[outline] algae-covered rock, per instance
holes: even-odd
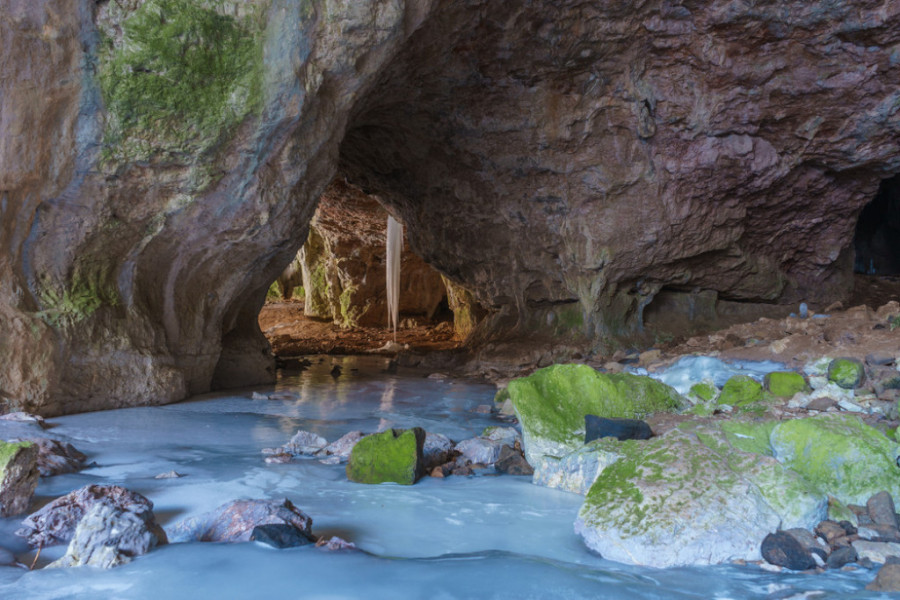
[[[812,527],[825,516],[827,499],[803,479],[770,457],[743,451],[730,444],[726,435],[714,426],[687,425],[647,441],[628,441],[619,443],[620,459],[602,470],[589,491],[575,523],[575,529],[584,539],[586,545],[606,558],[626,563],[659,567],[682,565],[714,564],[735,559],[755,560],[760,558],[760,542],[769,533],[781,527]]]
[[[391,482],[407,485],[412,485],[424,474],[423,447],[426,433],[420,428],[416,427],[408,430],[389,430],[364,437],[354,447],[346,468],[347,477],[352,481],[371,484]]]
[[[0,517],[6,517],[22,513],[26,511],[33,495],[39,476],[39,472],[37,464],[38,447],[31,442],[18,442],[8,443],[0,440]]]
[[[833,360],[829,363],[827,372],[829,381],[833,382],[842,388],[847,389],[854,389],[860,386],[864,382],[865,376],[864,366],[861,362],[855,359],[843,358],[838,358]]]
[[[527,376],[509,382],[508,390],[519,420],[522,425],[524,449],[528,462],[535,465],[544,454],[560,458],[583,446],[585,414],[592,414],[605,417],[641,418],[654,412],[676,409],[682,404],[682,397],[672,388],[652,378],[627,374],[599,373],[588,365],[552,365]]]
[[[775,396],[783,398],[789,398],[798,393],[808,391],[809,387],[804,377],[799,373],[791,371],[770,372],[764,378],[765,389],[770,393]]]
[[[721,405],[727,405],[735,407],[746,407],[764,400],[765,394],[762,385],[751,377],[746,375],[736,375],[728,379],[723,387],[721,393],[718,398],[717,403]]]
[[[824,414],[813,417],[783,422],[773,428],[770,439],[775,458],[803,476],[818,488],[845,503],[864,504],[869,497],[882,490],[888,491],[895,497],[900,497],[900,468],[897,464],[900,446],[877,430],[863,423],[859,418],[849,415]]]
[[[712,382],[704,381],[692,385],[688,393],[689,398],[696,401],[698,403],[705,403],[713,401],[719,393],[718,389]]]

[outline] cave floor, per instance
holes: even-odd
[[[344,328],[329,321],[308,317],[304,313],[304,304],[302,300],[285,300],[274,302],[266,302],[259,315],[260,327],[272,346],[273,353],[278,357],[290,357],[313,354],[353,355],[374,352],[393,340],[392,332],[386,328],[374,327],[354,327]],[[401,346],[408,345],[409,351],[430,352],[449,350],[459,347],[462,342],[456,337],[451,321],[426,322],[423,318],[405,318],[401,317],[401,325],[398,330],[396,341]]]

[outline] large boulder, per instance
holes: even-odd
[[[31,500],[39,478],[39,472],[37,464],[38,450],[37,446],[31,442],[16,442],[8,443],[0,440],[0,517],[7,517],[22,513],[26,511]]]
[[[207,513],[181,521],[170,528],[169,537],[172,542],[246,542],[250,540],[255,528],[262,525],[290,525],[309,540],[316,541],[311,531],[312,519],[295,506],[288,500],[241,499],[226,503]]]
[[[133,512],[102,502],[92,504],[78,523],[71,541],[64,556],[50,564],[48,568],[70,567],[87,565],[104,568],[109,568],[129,562],[135,557],[145,554],[155,547],[167,543],[166,535],[156,522],[152,511]]]
[[[423,447],[426,433],[420,428],[416,427],[408,430],[393,429],[363,437],[353,448],[346,469],[347,476],[352,482],[373,484],[391,482],[412,486],[424,473]]]
[[[566,364],[543,368],[528,376],[511,381],[507,389],[522,427],[524,451],[529,463],[536,466],[543,456],[563,457],[584,445],[585,416],[591,414],[604,417],[641,418],[655,412],[673,410],[682,405],[683,399],[672,387],[648,377],[626,374],[599,373],[588,365]]]
[[[558,457],[546,455],[541,457],[534,466],[533,484],[554,488],[585,495],[601,472],[620,458],[617,448],[617,444],[609,440],[596,440],[562,457]]]
[[[26,518],[16,534],[26,538],[31,546],[47,546],[70,542],[79,523],[86,513],[96,504],[105,504],[121,511],[133,513],[140,516],[146,513],[152,515],[153,503],[142,495],[119,486],[94,484],[85,486],[51,502]],[[154,535],[160,540],[166,539],[165,533],[152,518],[140,517],[147,523]]]
[[[610,560],[654,567],[713,564],[735,559],[756,560],[760,559],[760,542],[769,533],[781,527],[812,527],[824,518],[827,508],[827,496],[773,458],[738,449],[731,444],[723,431],[713,426],[686,425],[647,441],[631,440],[617,443],[616,450],[622,457],[603,469],[588,492],[575,524],[575,529],[583,538],[588,547]]]

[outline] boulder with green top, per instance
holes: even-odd
[[[717,401],[718,405],[727,405],[742,408],[761,402],[765,399],[765,393],[761,384],[750,376],[744,375],[735,375],[728,379],[722,389]]]
[[[769,372],[765,377],[764,381],[765,389],[774,396],[782,398],[790,398],[799,393],[808,391],[809,387],[804,377],[799,373],[791,371]]]
[[[847,504],[864,504],[870,496],[882,490],[888,491],[895,497],[900,497],[900,467],[898,461],[900,445],[876,429],[867,425],[853,415],[823,414],[813,417],[782,422],[773,428],[770,438],[773,453],[776,459],[801,475],[822,491]]]
[[[737,559],[756,560],[760,558],[760,541],[769,533],[779,528],[812,527],[825,516],[827,498],[798,475],[771,457],[741,450],[730,443],[727,435],[715,426],[689,424],[647,441],[628,441],[617,443],[620,459],[603,469],[589,490],[575,524],[575,531],[582,536],[587,546],[608,559],[626,563],[664,568],[672,566],[714,564]]]
[[[0,440],[0,518],[25,513],[31,500],[39,478],[39,472],[37,464],[38,452],[38,447],[30,442],[18,442],[8,443]]]
[[[687,396],[696,403],[705,403],[713,401],[719,393],[719,391],[713,383],[708,381],[704,381],[692,385]]]
[[[413,485],[424,473],[423,448],[426,433],[420,427],[405,430],[389,430],[364,437],[353,448],[346,469],[347,477],[353,482],[372,484],[391,482],[406,485]]]
[[[524,450],[529,463],[535,465],[545,455],[562,457],[583,446],[585,415],[592,414],[604,417],[642,418],[654,412],[674,410],[682,406],[683,398],[672,388],[652,378],[627,374],[600,373],[586,365],[565,364],[543,368],[528,376],[511,381],[507,388],[522,428]]]
[[[836,358],[829,363],[827,374],[830,381],[845,389],[853,389],[857,388],[863,384],[865,380],[865,372],[864,367],[861,361],[850,358]]]

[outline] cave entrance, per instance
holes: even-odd
[[[397,349],[393,344],[393,333],[388,327],[388,313],[385,284],[386,253],[385,244],[387,212],[375,196],[368,195],[338,178],[330,184],[320,199],[307,240],[292,263],[272,285],[259,316],[260,327],[272,346],[274,354],[279,358],[316,354],[360,354],[387,347]],[[462,341],[454,326],[454,315],[448,303],[448,282],[420,257],[413,253],[405,239],[401,257],[400,318],[396,343],[401,348],[422,351],[448,350],[458,347]]]
[[[863,208],[858,220],[853,241],[855,254],[854,265],[855,277],[853,294],[850,301],[852,305],[865,304],[874,308],[883,305],[892,300],[900,299],[900,174],[882,181],[874,198]]]

